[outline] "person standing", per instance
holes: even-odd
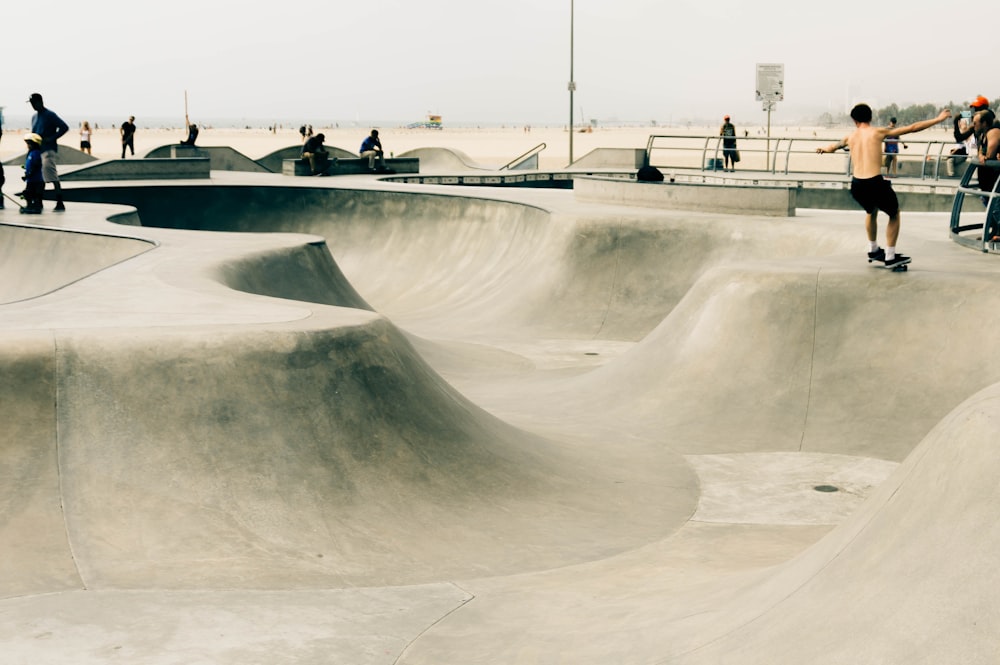
[[[886,177],[895,177],[897,174],[899,149],[900,141],[898,137],[891,136],[887,136],[884,142],[885,161]],[[889,123],[889,129],[894,129],[897,125],[897,118],[891,117]],[[903,145],[904,149],[908,147],[904,142]]]
[[[35,112],[32,118],[32,133],[37,134],[41,139],[40,149],[41,153],[42,174],[44,183],[53,183],[56,200],[54,211],[59,212],[66,211],[62,195],[61,184],[58,177],[57,168],[58,139],[69,131],[69,127],[56,113],[45,107],[42,95],[36,92],[32,94],[28,100]]]
[[[26,204],[20,210],[20,214],[40,214],[42,210],[42,201],[45,184],[42,173],[41,154],[40,150],[42,138],[34,133],[30,133],[25,136],[27,152],[24,166],[25,176],[24,174],[25,188],[23,194]]]
[[[368,170],[375,170],[375,164],[377,159],[379,170],[385,170],[384,152],[379,137],[379,133],[377,129],[373,129],[368,137],[363,140],[359,153],[360,158],[368,157],[369,161]]]
[[[134,124],[135,116],[130,116],[127,121],[123,122],[120,128],[121,141],[122,147],[122,153],[121,157],[123,160],[126,156],[126,149],[130,150],[133,157],[135,155],[134,146],[134,136],[136,131],[136,127]]]
[[[92,154],[91,136],[92,132],[88,121],[84,120],[80,130],[80,150],[86,154]]]
[[[735,164],[738,160],[737,152],[736,131],[735,127],[730,121],[730,115],[725,115],[723,124],[720,128],[719,135],[723,137],[723,151],[724,171],[727,170],[735,171]]]
[[[959,125],[961,116],[955,118],[954,138],[956,143],[962,143],[975,134],[975,130],[970,125],[964,130],[960,130]],[[970,104],[970,115],[973,115],[981,111],[990,110],[990,103],[988,99],[982,95],[978,95]],[[970,155],[975,154],[970,151]]]
[[[840,141],[817,149],[817,153],[831,153],[844,148],[850,150],[852,170],[851,195],[866,212],[865,225],[869,243],[868,259],[884,261],[887,267],[908,263],[910,258],[896,253],[896,248],[900,227],[900,214],[898,201],[890,182],[881,175],[883,141],[890,136],[896,137],[924,130],[951,117],[950,110],[945,109],[935,118],[911,124],[904,127],[875,127],[871,126],[872,110],[867,104],[858,104],[851,111],[850,115],[856,127],[854,132]],[[880,209],[890,217],[886,228],[886,246],[884,250],[877,245],[877,214]]]
[[[0,191],[5,184],[5,177],[4,170],[2,164],[0,164]],[[3,128],[2,130],[3,120],[2,110],[0,110],[0,140],[2,140]],[[4,209],[4,202],[2,192],[1,190],[0,192],[0,210]]]

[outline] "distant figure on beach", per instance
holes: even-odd
[[[88,121],[84,120],[80,130],[80,147],[81,151],[87,154],[92,154],[91,139],[91,129]]]
[[[730,121],[730,115],[725,115],[723,124],[720,128],[719,134],[723,139],[723,153],[724,171],[728,170],[735,171],[735,163],[739,161],[739,157],[737,149],[736,132],[735,126]]]
[[[197,138],[199,134],[199,130],[196,124],[192,123],[188,123],[188,134],[185,140],[179,143],[182,145],[194,146]]]
[[[136,127],[134,123],[135,117],[131,115],[126,121],[122,123],[120,130],[122,149],[121,159],[126,158],[126,149],[130,150],[133,157],[135,155],[134,146],[134,136],[136,131]]]
[[[301,156],[309,162],[312,175],[320,175],[325,173],[329,167],[329,154],[324,144],[325,136],[322,132],[316,135],[307,139],[303,146]]]
[[[306,125],[304,124],[300,126],[299,131],[301,139],[303,143],[306,141]]]
[[[887,136],[884,142],[884,151],[885,155],[884,164],[887,177],[895,177],[897,173],[900,141],[898,137],[891,136]],[[889,129],[894,129],[897,125],[897,118],[891,117],[889,123]],[[905,149],[909,147],[903,142],[903,148]]]
[[[379,137],[379,133],[377,129],[373,129],[368,137],[363,140],[360,149],[360,158],[368,157],[369,161],[369,170],[375,170],[377,160],[379,170],[385,170],[384,152]]]
[[[4,171],[1,164],[0,167],[0,191],[5,183],[5,178]],[[0,141],[2,141],[3,129],[2,130],[3,116],[1,111],[0,114]],[[1,192],[0,194],[0,209],[4,209],[4,202],[3,197]]]
[[[41,137],[40,149],[41,153],[42,175],[44,182],[53,184],[56,197],[56,204],[53,210],[57,212],[66,211],[62,195],[61,184],[58,177],[57,164],[58,139],[69,131],[69,126],[55,113],[44,106],[42,95],[38,93],[32,93],[28,100],[35,112],[32,118],[31,128],[33,133]]]
[[[908,263],[911,259],[895,252],[900,228],[900,212],[897,198],[890,182],[882,176],[882,148],[884,140],[890,136],[896,137],[924,130],[949,118],[951,114],[949,110],[943,110],[936,118],[918,122],[904,127],[873,127],[871,123],[873,115],[871,108],[866,104],[858,104],[852,110],[850,115],[856,127],[854,132],[840,141],[825,147],[817,148],[817,153],[831,153],[844,148],[850,150],[852,170],[851,194],[866,213],[865,226],[869,244],[868,258],[873,261],[883,261],[887,268]],[[877,214],[880,209],[890,217],[886,228],[886,246],[884,250],[877,245]]]

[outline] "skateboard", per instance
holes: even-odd
[[[9,195],[5,193],[3,193],[3,197],[9,200],[19,207],[19,209],[23,209],[24,207],[20,202]]]
[[[874,263],[873,267],[890,270],[894,272],[906,272],[908,269],[908,265],[912,260],[912,258],[903,256],[902,261],[890,266],[886,266],[884,262],[877,259],[868,258],[868,263]]]

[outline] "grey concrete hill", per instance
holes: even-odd
[[[497,189],[382,181],[372,176],[292,178],[270,173],[214,170],[201,180],[66,181],[67,212],[22,216],[10,203],[0,214],[0,486],[0,659],[15,663],[357,663],[361,664],[610,663],[990,663],[1000,649],[997,502],[1000,366],[988,343],[1000,325],[999,263],[948,240],[946,212],[904,213],[901,248],[915,260],[906,275],[873,269],[865,258],[862,212],[799,207],[794,217],[716,213],[590,200],[573,190]]]

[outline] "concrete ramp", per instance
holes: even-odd
[[[265,173],[268,169],[245,155],[228,146],[179,146],[175,144],[170,144],[152,149],[143,156],[147,159],[165,159],[177,157],[207,157],[210,161],[211,170]]]
[[[285,184],[264,174],[244,182],[66,185],[71,209],[57,220],[91,236],[115,231],[100,203],[133,205],[144,226],[128,230],[157,248],[93,271],[53,291],[0,306],[0,442],[3,510],[0,533],[0,638],[12,662],[207,662],[496,663],[604,663],[991,662],[997,650],[995,487],[1000,365],[987,344],[1000,324],[999,265],[948,240],[946,214],[904,215],[902,249],[916,258],[908,274],[876,270],[865,262],[861,213],[807,210],[790,219],[674,211],[576,201],[571,192],[530,190],[500,192],[365,181]],[[82,253],[67,234],[65,254]]]
[[[156,245],[148,240],[14,224],[0,224],[0,304],[36,297],[54,291],[112,265],[152,249]]]
[[[462,151],[451,148],[441,148],[429,147],[410,150],[397,155],[401,158],[419,158],[421,173],[456,173],[472,171],[495,171],[496,169],[478,164]]]
[[[58,148],[58,164],[63,165],[77,165],[90,163],[98,159],[98,158],[72,147],[60,144]],[[17,166],[23,166],[28,153],[24,152],[3,162],[3,164]],[[17,138],[22,140],[22,137]]]
[[[658,661],[666,663],[764,663],[809,661],[820,663],[873,662],[937,663],[942,662],[987,663],[1000,651],[1000,635],[982,619],[996,608],[995,590],[1000,586],[1000,575],[991,555],[1000,545],[995,509],[1000,499],[996,478],[1000,470],[995,446],[1000,434],[1000,386],[994,385],[972,396],[939,423],[896,472],[852,519],[798,559],[787,564],[766,581],[740,594],[735,602],[744,612],[744,625],[683,655]]]

